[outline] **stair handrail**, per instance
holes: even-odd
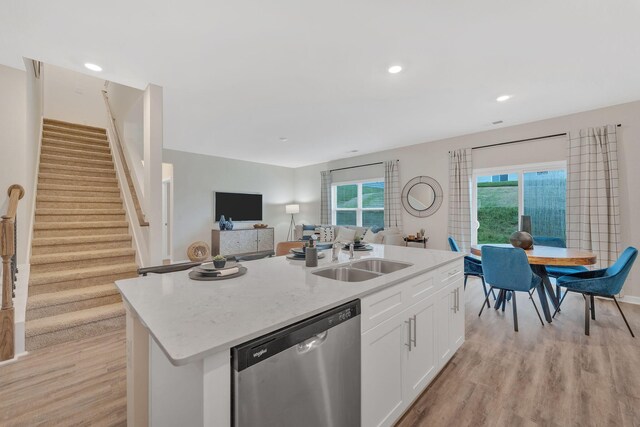
[[[14,338],[15,320],[13,302],[17,268],[16,248],[17,244],[17,223],[16,218],[18,203],[24,196],[25,192],[23,187],[17,184],[14,184],[9,187],[8,192],[9,200],[7,214],[2,217],[0,223],[0,255],[2,259],[2,303],[0,307],[0,362],[11,359],[15,356],[15,345]]]
[[[147,221],[138,196],[137,193],[137,189],[134,183],[127,161],[119,132],[116,124],[116,120],[113,114],[109,103],[107,91],[102,89],[102,92],[106,108],[112,126],[113,134],[115,138],[114,145],[117,145],[118,152],[127,181],[127,185],[133,201],[139,225],[143,227],[149,226],[149,222]]]

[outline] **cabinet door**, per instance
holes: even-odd
[[[257,248],[257,234],[256,230],[248,230],[239,230],[225,231],[221,232],[221,247],[220,251],[225,255],[248,253],[256,252]]]
[[[463,280],[459,280],[452,284],[452,289],[454,292],[455,301],[454,302],[456,309],[449,312],[451,316],[450,329],[450,335],[452,350],[452,352],[457,351],[464,342],[465,338],[465,304]]]
[[[267,228],[265,229],[257,229],[258,239],[258,246],[257,251],[263,251],[274,250],[274,228]]]
[[[436,374],[438,366],[438,357],[436,349],[436,310],[435,303],[436,301],[435,294],[414,305],[405,312],[407,318],[411,323],[410,332],[414,338],[411,348],[405,347],[406,364],[405,375],[405,401],[408,403],[418,396],[430,382]]]
[[[451,330],[452,312],[454,308],[454,295],[451,284],[441,289],[436,295],[435,307],[436,315],[436,344],[438,360],[438,368],[442,367],[451,357],[453,353],[453,349],[451,345]]]
[[[397,420],[404,410],[405,404],[403,397],[403,367],[408,340],[408,330],[405,326],[406,317],[404,313],[400,313],[364,333],[361,342],[362,365],[361,369],[362,387],[362,426],[390,426]]]

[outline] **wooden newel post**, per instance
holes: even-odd
[[[13,358],[15,350],[14,343],[14,311],[12,295],[13,287],[13,276],[11,266],[11,261],[15,250],[14,243],[14,231],[13,220],[9,217],[3,216],[0,225],[0,254],[2,258],[2,303],[0,311],[0,361],[8,360]]]

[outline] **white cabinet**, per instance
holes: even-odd
[[[464,306],[464,292],[463,283],[460,279],[448,284],[438,292],[437,297],[437,345],[437,349],[439,361],[439,366],[444,366],[461,345],[463,344],[465,331]]]
[[[462,276],[462,260],[452,262],[436,270],[409,280],[362,298],[362,426],[391,426],[424,390],[464,341],[464,298]]]
[[[405,407],[403,400],[403,368],[407,340],[407,335],[402,314],[398,314],[363,334],[361,339],[362,357],[361,365],[362,373],[362,426],[386,426],[391,425],[398,419]]]
[[[408,334],[411,338],[410,342],[411,346],[405,348],[405,394],[406,400],[410,401],[417,397],[426,387],[434,377],[438,368],[438,361],[435,338],[436,326],[435,298],[431,296],[411,307],[405,313],[407,320]]]

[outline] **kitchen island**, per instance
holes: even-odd
[[[248,270],[244,276],[228,280],[208,282],[190,280],[186,271],[118,281],[127,311],[128,391],[128,425],[180,425],[229,426],[231,422],[231,348],[359,298],[362,304],[362,425],[390,425],[400,416],[450,358],[464,340],[464,295],[462,291],[463,263],[459,253],[392,246],[374,245],[371,252],[356,252],[353,262],[343,250],[337,262],[332,262],[329,250],[316,268],[306,268],[303,262],[280,257],[244,262]],[[357,260],[371,258],[398,261],[410,264],[405,268],[358,282],[345,282],[313,274],[336,265],[349,265]]]

